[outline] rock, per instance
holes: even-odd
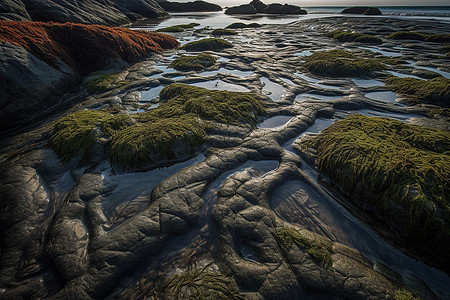
[[[291,14],[302,15],[307,14],[307,12],[298,6],[286,4],[283,5],[275,3],[269,5],[264,12],[268,14]]]
[[[27,11],[25,6],[21,0],[4,0],[0,2],[0,19],[7,20],[13,20],[20,21],[31,20],[31,19]]]
[[[237,7],[232,7],[228,8],[225,12],[225,14],[256,14],[257,12],[257,10],[250,4],[244,4],[246,5],[235,6]]]
[[[221,11],[222,7],[216,4],[211,3],[204,1],[182,2],[174,2],[162,0],[157,0],[157,3],[164,9],[169,12],[200,12]]]
[[[303,14],[307,14],[307,12],[299,7],[294,5],[274,3],[269,5],[265,4],[259,0],[253,0],[251,3],[229,8],[226,10],[225,14],[254,14],[258,13],[275,14],[285,14],[283,15],[292,14],[296,14],[298,15]]]
[[[372,7],[352,7],[350,8],[345,9],[340,13],[347,14],[353,14],[372,15],[380,15],[382,14],[380,10],[378,8]]]
[[[268,6],[261,1],[259,0],[254,0],[250,2],[250,6],[251,5],[255,8],[258,13],[263,13],[266,9],[267,7]]]
[[[28,123],[31,119],[39,117],[53,109],[55,105],[60,104],[60,97],[72,87],[78,84],[82,76],[94,71],[100,70],[115,63],[123,65],[126,61],[131,62],[165,48],[173,48],[179,44],[176,40],[168,36],[155,43],[152,37],[163,37],[158,33],[148,33],[133,31],[123,28],[113,28],[94,25],[64,24],[47,24],[28,22],[5,21],[0,24],[0,77],[1,81],[0,90],[0,103],[1,109],[0,116],[2,131],[6,128],[19,124]],[[89,57],[78,53],[92,53]],[[33,36],[29,37],[31,31]]]
[[[0,3],[0,18],[10,20],[26,20],[41,21],[45,22],[49,21],[65,23],[66,22],[72,22],[86,24],[92,24],[109,25],[109,26],[126,24],[138,19],[147,18],[158,18],[168,16],[167,12],[154,0],[133,0],[129,1],[121,0],[80,0],[75,3],[73,1],[65,0],[7,0]]]

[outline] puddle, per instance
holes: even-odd
[[[240,92],[250,92],[250,90],[242,86],[225,82],[226,81],[218,80],[210,80],[212,81],[208,81],[196,83],[192,83],[191,85],[204,88],[215,90],[224,90]]]
[[[316,83],[320,81],[321,80],[317,79],[304,75],[300,73],[294,73],[294,75],[300,78],[309,82]]]
[[[311,93],[303,93],[298,95],[297,95],[294,101],[301,101],[311,99],[311,98],[316,99],[327,101],[332,101],[337,100],[343,97],[344,96],[335,96],[323,95]]]
[[[244,37],[240,37],[241,42],[245,43],[249,43],[249,42],[253,41],[253,38]]]
[[[166,65],[158,64],[157,64],[153,66],[155,68],[162,71],[163,72],[158,74],[161,76],[163,74],[161,73],[174,72],[175,72],[175,69],[171,68]],[[153,76],[155,76],[154,74]]]
[[[446,78],[450,78],[450,73],[448,72],[443,71],[436,68],[430,67],[421,66],[417,65],[417,63],[412,61],[408,61],[411,65],[415,67],[415,68],[422,69],[434,72],[439,74]]]
[[[111,190],[104,195],[102,203],[104,213],[112,227],[122,222],[143,210],[148,206],[150,194],[155,187],[166,178],[174,174],[187,167],[204,160],[206,156],[200,154],[193,159],[180,163],[176,164],[167,168],[157,169],[146,172],[118,174],[116,175],[110,175],[110,170],[104,173],[104,185]]]
[[[374,92],[366,93],[365,96],[366,97],[370,99],[382,101],[384,102],[395,103],[397,98],[396,93],[389,91],[384,91],[380,92]]]
[[[260,123],[257,127],[260,128],[273,128],[280,127],[284,125],[290,121],[293,117],[294,116],[285,116],[281,115],[279,116],[275,116],[267,119]]]
[[[186,37],[179,39],[180,44],[182,44],[179,46],[182,46],[188,43],[192,42],[199,39],[197,38],[199,37],[193,36],[189,36],[191,37]]]
[[[160,103],[156,103],[152,105],[148,108],[151,109],[158,107]]]
[[[145,112],[145,110],[143,109],[139,109],[137,110],[133,110],[127,111],[131,114],[135,114]]]
[[[177,76],[171,78],[174,80],[175,80],[187,78],[185,75],[181,75],[183,76]]]
[[[291,85],[295,86],[296,85],[293,81],[289,79],[284,77],[280,77],[280,79],[289,84],[290,85]]]
[[[362,87],[366,87],[383,86],[384,84],[384,83],[380,81],[372,79],[359,79],[353,78],[351,79],[357,86]]]
[[[261,81],[264,85],[262,91],[264,94],[268,95],[271,99],[275,101],[279,101],[281,98],[286,92],[285,88],[277,83],[271,81],[267,78],[265,77],[261,77]]]
[[[207,71],[199,73],[199,75],[204,76],[208,76],[213,75],[217,73],[222,73],[235,75],[241,77],[245,77],[250,75],[254,72],[250,71],[233,70],[225,68],[219,68],[221,69],[211,71]]]
[[[147,77],[149,78],[157,78],[161,77],[164,73],[165,72],[159,72],[161,73],[157,73],[150,76]]]
[[[141,92],[141,96],[139,100],[141,102],[145,102],[150,101],[155,98],[159,96],[160,91],[165,87],[161,85],[156,87],[155,87],[148,90],[144,91]]]
[[[299,53],[295,53],[294,55],[297,56],[304,57],[308,56],[312,54],[312,52],[308,50],[305,50]]]
[[[215,61],[220,62],[229,62],[230,60],[230,59],[223,57],[221,57]]]
[[[402,54],[397,52],[386,51],[375,48],[367,47],[358,47],[361,49],[370,50],[368,51],[379,53],[385,56],[395,57],[402,56]]]
[[[343,89],[341,87],[328,85],[316,83],[316,84],[313,85],[326,89],[339,90]]]
[[[389,73],[397,77],[402,78],[410,77],[423,80],[423,78],[417,77],[419,76],[404,74],[405,73],[401,73],[394,71],[386,71]]]

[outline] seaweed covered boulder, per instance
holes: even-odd
[[[303,15],[307,14],[307,12],[298,6],[286,4],[282,5],[283,4],[274,3],[269,5],[268,5],[264,12],[264,13],[269,14],[274,14],[293,15]]]
[[[448,196],[450,192],[449,177],[450,179],[450,132],[426,127],[406,124],[392,119],[369,117],[356,114],[334,124],[317,135],[312,135],[297,141],[294,147],[306,157],[315,161],[319,171],[327,176],[352,198],[354,203],[369,212],[375,214],[382,219],[407,249],[416,251],[422,257],[448,272],[450,268],[450,260],[446,253],[450,253],[450,213]]]
[[[380,10],[379,9],[375,7],[370,7],[358,6],[356,7],[352,7],[345,9],[340,13],[345,14],[352,14],[371,15],[380,15],[382,14]]]
[[[89,111],[79,111],[63,118],[56,123],[50,136],[49,145],[63,162],[75,157],[80,158],[82,162],[89,162],[100,155],[93,153],[93,147],[96,144],[104,148],[100,152],[101,159],[109,159],[117,168],[125,170],[141,170],[170,164],[176,161],[184,160],[198,152],[199,148],[207,138],[207,131],[219,123],[255,127],[257,116],[264,112],[262,104],[255,94],[247,93],[211,90],[183,84],[171,84],[163,89],[160,93],[161,104],[156,108],[137,114],[132,118],[124,114],[113,114],[105,110]]]
[[[249,4],[245,4],[238,6],[228,8],[225,12],[225,14],[263,14],[261,13],[269,14],[292,15],[300,15],[307,14],[307,12],[298,6],[287,4],[271,3],[273,4],[267,5],[259,0],[252,0]]]
[[[81,76],[117,64],[121,65],[133,62],[139,59],[167,49],[176,47],[179,43],[172,37],[162,34],[96,25],[65,24],[32,22],[0,21],[0,76],[1,80],[0,93],[0,105],[2,109],[0,115],[2,129],[21,123],[30,122],[32,118],[40,117],[44,113],[52,109],[61,102],[61,95],[80,82]]]

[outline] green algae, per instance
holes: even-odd
[[[196,70],[201,70],[205,68],[210,67],[214,65],[216,61],[215,57],[211,55],[202,53],[202,54],[195,56],[182,56],[175,59],[169,66],[177,70],[183,71]]]
[[[220,50],[233,47],[234,46],[230,43],[222,39],[214,38],[206,38],[208,39],[203,39],[201,40],[188,43],[181,47],[180,48],[180,49],[188,51],[205,51],[209,50],[213,51],[216,50]]]
[[[339,30],[336,30],[331,32],[327,33],[327,36],[331,38],[335,39],[341,42],[356,42],[370,44],[378,45],[383,43],[383,41],[379,38],[375,36],[367,34],[348,32],[343,31]]]
[[[423,33],[411,31],[398,31],[400,32],[395,32],[387,36],[388,39],[405,40],[414,40],[430,42],[441,43],[450,43],[450,34],[433,34]]]
[[[253,23],[247,24],[240,22],[236,22],[231,24],[226,27],[228,29],[234,29],[251,28],[258,28],[263,26],[257,23]]]
[[[318,262],[324,267],[327,268],[332,265],[331,248],[322,242],[309,239],[301,235],[296,229],[283,227],[277,230],[277,235],[283,248],[288,249],[294,244],[304,249]]]
[[[161,28],[156,30],[158,32],[182,32],[188,29],[191,29],[195,27],[201,25],[198,23],[191,23],[187,24],[183,24],[177,25]]]
[[[167,101],[167,105],[157,108],[162,110],[168,107],[170,111],[179,109],[185,113],[193,113],[206,120],[212,120],[224,123],[239,125],[246,123],[256,127],[257,120],[257,116],[265,111],[260,101],[255,94],[249,93],[226,91],[210,90],[184,84],[176,83],[165,87],[160,93],[160,101]],[[157,112],[164,115],[168,112]]]
[[[119,81],[120,75],[121,74],[103,74],[87,82],[85,85],[89,93],[105,92],[106,91],[110,89],[119,87],[127,84],[130,82],[127,80],[123,80]]]
[[[85,159],[89,158],[93,146],[100,138],[104,138],[104,144],[109,148],[109,158],[114,165],[129,168],[155,164],[161,159],[172,160],[183,154],[191,154],[195,151],[197,146],[201,145],[207,136],[207,130],[213,126],[212,121],[231,124],[256,126],[257,116],[265,111],[256,95],[249,93],[210,90],[184,84],[171,84],[163,89],[160,94],[161,103],[158,107],[142,113],[134,114],[133,118],[124,114],[110,114],[119,112],[118,108],[107,110],[83,111],[76,112],[63,118],[56,123],[50,136],[49,144],[64,162],[80,153]]]
[[[237,35],[238,33],[236,31],[228,29],[224,29],[220,28],[221,29],[217,29],[213,30],[211,34],[215,36],[230,35]]]
[[[450,101],[450,79],[439,77],[427,80],[423,80],[409,77],[401,78],[393,76],[389,76],[385,81],[386,85],[393,91],[408,96],[409,102],[414,104],[423,101],[428,101],[433,102],[436,100],[446,101]]]
[[[368,75],[375,71],[385,69],[385,64],[383,63],[388,61],[387,60],[374,58],[361,58],[348,51],[340,50],[331,50],[325,51],[316,52],[306,58],[305,66],[311,73],[339,76],[355,76]]]
[[[230,280],[222,274],[209,271],[207,269],[210,265],[183,273],[174,275],[163,287],[158,295],[162,299],[212,299],[235,300],[241,300],[245,298],[240,295],[232,285]]]
[[[55,124],[49,140],[49,144],[63,161],[67,161],[72,157],[81,154],[84,159],[87,159],[90,155],[93,145],[98,138],[94,131],[96,128],[104,134],[111,135],[125,127],[128,121],[129,117],[125,115],[114,116],[104,111],[79,111],[63,118]]]
[[[394,299],[395,300],[420,300],[420,298],[414,296],[413,293],[407,290],[395,290]]]
[[[355,114],[334,124],[320,133],[317,137],[306,141],[302,145],[316,149],[318,169],[340,185],[343,190],[353,196],[365,207],[367,202],[406,239],[413,243],[424,243],[439,252],[448,253],[450,243],[450,203],[448,197],[450,193],[450,132],[421,126],[405,124],[399,121],[386,118],[373,118]]]

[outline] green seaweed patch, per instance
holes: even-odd
[[[176,25],[162,28],[155,30],[158,32],[182,32],[188,29],[191,29],[200,25],[199,23],[190,23],[188,24],[184,24]]]
[[[325,51],[316,52],[306,58],[305,67],[311,72],[317,74],[321,74],[337,76],[358,76],[371,74],[372,72],[385,69],[386,67],[384,63],[387,60],[375,58],[361,58],[348,51],[340,50],[331,50]]]
[[[93,144],[97,141],[98,137],[95,131],[96,128],[105,135],[112,135],[118,131],[126,127],[129,122],[129,117],[125,115],[112,115],[103,111],[78,111],[63,118],[55,124],[49,140],[49,146],[55,151],[62,161],[67,161],[72,157],[81,154],[83,159],[86,159],[90,156]]]
[[[401,78],[393,76],[389,76],[385,81],[386,85],[393,91],[402,94],[407,95],[409,100],[411,104],[417,103],[421,101],[434,102],[450,102],[450,79],[439,77],[427,80],[423,80],[415,78],[409,77]]]
[[[355,42],[378,45],[383,43],[382,39],[372,35],[359,33],[348,32],[339,30],[337,30],[327,33],[327,36],[331,38],[335,39],[341,42]]]
[[[251,23],[247,24],[240,22],[236,22],[231,24],[226,27],[228,29],[234,29],[251,28],[258,28],[263,26],[257,23]]]
[[[175,59],[169,66],[177,70],[183,71],[196,70],[201,70],[205,68],[210,67],[214,65],[216,61],[215,57],[211,55],[202,53],[202,54],[195,56],[182,56]]]
[[[206,38],[208,39],[203,39],[201,40],[188,43],[181,47],[180,48],[180,49],[188,51],[204,51],[211,50],[211,51],[224,49],[233,47],[234,46],[230,43],[222,39],[214,38]]]
[[[449,223],[450,217],[450,203],[448,197],[450,190],[450,132],[422,126],[412,125],[388,118],[369,117],[356,114],[337,122],[312,139],[305,141],[302,145],[317,149],[317,157],[316,161],[319,171],[327,175],[364,206],[368,203],[393,227],[404,237],[412,243],[425,243],[437,251],[444,253],[449,253],[450,237]]]
[[[193,153],[197,145],[201,144],[206,136],[207,125],[196,116],[192,114],[181,115],[168,118],[155,118],[154,120],[141,124],[132,125],[120,131],[111,138],[111,162],[116,165],[131,167],[138,167],[143,164],[147,164],[156,163],[158,159],[164,158],[169,159],[175,159],[174,149],[181,144],[183,153]],[[159,154],[162,156],[155,158],[155,154]]]
[[[175,111],[181,111],[181,113],[194,113],[203,119],[238,125],[245,123],[256,126],[258,116],[266,111],[262,104],[255,94],[250,93],[226,91],[211,90],[179,83],[175,83],[164,88],[160,93],[160,101],[167,101],[167,105],[160,105],[155,112],[161,115],[171,114]]]
[[[103,74],[89,81],[85,84],[85,86],[89,93],[105,92],[106,91],[110,89],[120,87],[125,85],[129,83],[129,80],[123,80],[119,81],[120,75],[121,74]]]
[[[215,273],[207,270],[210,265],[183,273],[174,275],[163,287],[158,295],[162,299],[213,299],[236,300],[242,300],[244,299],[233,286],[230,279],[219,273]]]
[[[394,299],[395,300],[420,300],[420,298],[415,296],[414,295],[412,292],[402,289],[404,290],[395,290]]]
[[[236,31],[228,29],[224,29],[220,28],[221,29],[217,29],[213,30],[211,34],[215,36],[230,35],[237,35],[238,33]]]
[[[331,250],[329,246],[322,242],[310,239],[303,236],[294,228],[283,227],[276,232],[281,244],[284,249],[288,249],[294,244],[304,249],[318,262],[324,267],[327,268],[332,265]]]
[[[398,31],[400,32],[395,32],[387,36],[388,39],[405,40],[414,40],[430,42],[441,43],[450,43],[450,34],[433,34],[423,33],[411,31]]]

